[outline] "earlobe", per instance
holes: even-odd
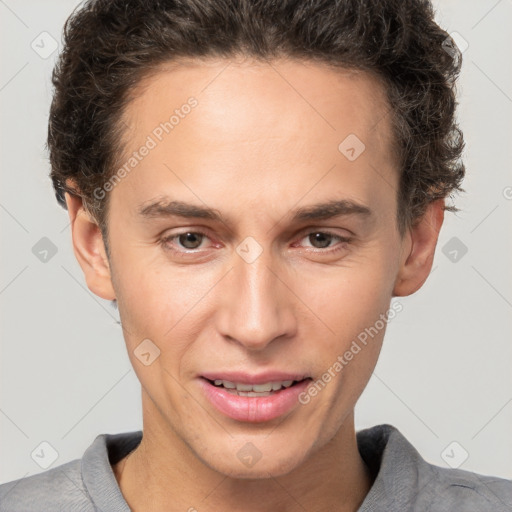
[[[407,245],[402,257],[393,292],[393,297],[410,295],[420,289],[426,280],[431,270],[438,238],[439,234],[444,218],[444,199],[440,199],[429,204],[424,214],[413,226],[409,228],[409,232],[404,236],[404,241]]]
[[[85,208],[81,197],[66,192],[65,197],[71,224],[72,240],[74,253],[82,269],[88,288],[96,295],[106,300],[113,300],[116,298],[112,283],[110,267],[106,253],[105,246],[100,228],[96,222]]]

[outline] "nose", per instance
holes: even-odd
[[[222,287],[218,291],[221,298],[217,314],[219,332],[227,339],[235,341],[250,351],[260,351],[266,348],[273,340],[288,338],[297,332],[296,316],[293,310],[293,295],[285,283],[286,279],[283,267],[279,268],[272,264],[268,251],[264,251],[256,260],[249,263],[235,255],[233,268],[222,282]]]

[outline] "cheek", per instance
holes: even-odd
[[[202,301],[215,282],[212,276],[203,275],[197,272],[191,272],[191,267],[178,269],[161,263],[157,265],[132,256],[133,263],[126,257],[116,266],[118,281],[116,287],[119,312],[123,326],[126,345],[132,365],[145,391],[158,403],[170,398],[177,409],[179,404],[189,404],[190,394],[180,386],[175,386],[175,381],[180,380],[191,366],[188,362],[192,355],[193,342],[197,337],[202,324]],[[142,353],[141,346],[147,347],[144,352],[159,354],[149,366],[144,365],[138,357]],[[144,340],[150,339],[152,344]]]
[[[365,256],[346,260],[344,265],[314,274],[307,274],[298,286],[297,293],[312,312],[306,338],[315,340],[314,344],[305,347],[309,354],[310,360],[318,362],[317,368],[318,372],[330,372],[332,379],[327,374],[326,379],[330,379],[330,393],[331,406],[341,413],[356,400],[365,386],[375,366],[382,345],[386,324],[382,317],[387,318],[391,297],[391,287],[394,269],[392,264],[393,256],[391,252],[387,253],[385,248],[374,245]]]
[[[212,270],[166,265],[162,258],[158,257],[159,262],[149,260],[135,251],[130,255],[126,250],[123,257],[118,259],[115,266],[116,272],[115,286],[119,311],[128,343],[133,346],[146,338],[153,340],[162,351],[162,356],[170,350],[173,354],[185,350],[192,333],[200,323],[197,318],[204,300],[219,278]]]
[[[391,296],[392,284],[394,277],[392,265],[380,256],[381,260],[367,256],[357,261],[348,262],[336,268],[331,268],[326,271],[315,273],[306,273],[296,284],[297,294],[314,314],[321,320],[336,338],[345,340],[358,334],[362,330],[371,325],[388,309]]]

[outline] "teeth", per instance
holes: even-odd
[[[213,381],[216,386],[221,386],[221,385],[228,389],[234,389],[236,388],[236,384],[232,383],[232,382],[220,380],[217,379]]]
[[[253,386],[248,384],[238,384],[237,382],[236,387],[237,391],[242,391],[244,392],[253,391]]]
[[[214,379],[214,384],[217,386],[222,386],[228,390],[232,390],[241,396],[268,396],[271,392],[279,390],[283,388],[288,388],[293,384],[293,380],[270,382],[254,385],[239,383],[235,383],[228,381],[218,379]]]
[[[272,389],[272,383],[264,383],[266,384],[254,385],[252,387],[254,392],[270,392]]]

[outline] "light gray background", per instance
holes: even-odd
[[[405,309],[389,324],[381,358],[355,413],[357,429],[386,422],[397,426],[428,461],[446,467],[443,452],[454,465],[470,454],[460,468],[512,479],[512,350],[511,221],[512,199],[511,151],[512,75],[511,45],[512,1],[446,0],[435,2],[438,22],[450,32],[456,31],[468,42],[461,79],[459,119],[466,138],[467,194],[455,198],[461,214],[447,213],[431,277],[416,295],[399,299]],[[1,176],[0,201],[1,246],[0,301],[1,322],[0,483],[43,471],[30,455],[45,440],[59,453],[51,468],[80,456],[96,435],[141,429],[140,387],[127,356],[116,310],[88,290],[72,249],[67,213],[57,205],[48,175],[49,167],[44,147],[51,94],[50,77],[57,51],[44,60],[30,46],[44,30],[60,42],[63,23],[77,2],[71,0],[35,1],[0,0],[1,40],[0,94],[1,110]],[[34,245],[45,236],[57,247],[57,253],[44,264],[31,252]],[[454,236],[469,249],[453,263],[441,250]]]

